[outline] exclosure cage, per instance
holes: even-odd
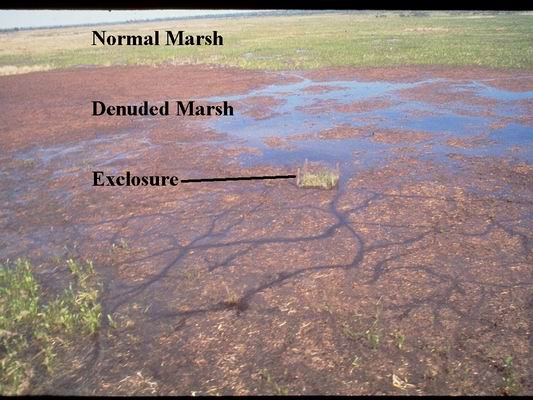
[[[337,187],[340,175],[339,163],[337,161],[335,170],[322,167],[314,167],[309,165],[308,159],[306,158],[302,169],[298,168],[297,171],[296,182],[298,187],[305,188],[316,188],[329,190]]]

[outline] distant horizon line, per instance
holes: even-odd
[[[17,31],[40,30],[70,28],[96,26],[102,26],[153,22],[179,20],[204,19],[233,18],[241,18],[257,16],[295,15],[312,14],[318,14],[344,12],[350,12],[351,10],[303,10],[254,10],[237,12],[233,11],[221,14],[210,14],[188,15],[181,16],[159,17],[140,19],[110,21],[66,24],[61,24],[37,26],[28,26],[4,28],[0,28],[0,32],[7,33]],[[361,11],[366,12],[367,10]]]
[[[392,13],[399,12],[430,13],[439,12],[463,14],[461,13],[486,14],[515,13],[522,13],[525,11],[501,10],[373,10],[375,9],[361,10],[331,9],[294,9],[290,10],[286,9],[279,9],[277,10],[230,10],[226,13],[205,14],[161,17],[137,18],[127,20],[121,19],[114,21],[90,22],[85,23],[59,24],[36,26],[17,26],[6,28],[0,28],[0,33],[7,33],[21,31],[73,28],[83,27],[119,25],[153,22],[181,20],[208,19],[233,18],[243,18],[259,16],[283,16],[319,14],[350,13],[366,14],[371,13]],[[77,10],[49,10],[47,11],[75,11]],[[221,10],[214,9],[207,12],[216,12]],[[102,10],[86,10],[89,11],[104,11]],[[26,11],[40,11],[38,10],[23,10]],[[12,11],[10,10],[4,10],[0,9],[0,11]]]

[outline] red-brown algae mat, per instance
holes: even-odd
[[[92,259],[103,284],[103,315],[111,314],[115,327],[105,321],[97,334],[70,355],[72,368],[48,379],[36,378],[32,393],[71,394],[495,394],[532,393],[531,367],[533,184],[531,107],[533,76],[522,71],[520,85],[515,84],[518,72],[477,68],[413,67],[323,70],[281,74],[243,71],[236,68],[163,67],[90,68],[0,77],[5,108],[0,139],[0,258],[26,256],[37,266],[40,279],[52,286],[66,274],[53,260],[64,256]],[[341,163],[341,183],[335,190],[301,189],[293,180],[201,183],[165,187],[92,187],[92,170],[121,173],[177,175],[181,178],[291,174],[307,159],[328,164]],[[91,94],[110,104],[146,100],[232,98],[241,105],[235,117],[213,119],[80,117]]]

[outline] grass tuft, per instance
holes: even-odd
[[[280,385],[275,381],[273,377],[267,369],[261,369],[260,372],[261,377],[266,380],[269,385],[271,385],[277,395],[283,395],[285,396],[289,394],[289,392],[288,388],[282,385]]]
[[[367,339],[373,350],[377,350],[380,342],[381,332],[379,327],[381,311],[382,311],[382,304],[381,302],[382,298],[381,296],[376,304],[376,310],[373,322],[369,328],[365,333]]]
[[[297,176],[297,185],[302,188],[319,188],[329,190],[335,188],[338,184],[340,174],[339,173],[339,168],[338,163],[335,170],[330,170],[326,169],[314,171],[310,171],[308,161],[306,158],[302,171],[298,167]]]
[[[503,381],[502,393],[505,395],[513,395],[518,391],[519,387],[518,380],[515,374],[513,364],[513,356],[507,356],[503,361],[504,372]]]

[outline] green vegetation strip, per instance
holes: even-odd
[[[59,361],[56,356],[58,351],[69,347],[83,335],[91,335],[99,329],[101,318],[100,289],[95,277],[92,262],[80,263],[70,259],[65,262],[72,278],[66,289],[56,296],[47,295],[36,279],[29,261],[19,259],[12,263],[0,264],[0,395],[20,394],[27,390],[35,376],[42,372],[46,374],[52,372]]]
[[[190,64],[215,64],[253,69],[275,70],[312,69],[331,66],[378,66],[435,64],[459,66],[472,65],[491,67],[532,69],[533,65],[533,13],[451,13],[443,12],[425,13],[377,12],[361,14],[347,13],[315,15],[237,18],[172,21],[105,27],[89,27],[7,33],[0,35],[0,74],[16,73],[42,69],[66,68],[79,65]],[[171,46],[139,46],[135,47],[91,46],[91,29],[107,30],[109,34],[149,34],[155,30],[184,30],[188,34],[208,34],[215,29],[224,36],[224,46],[177,47]]]

